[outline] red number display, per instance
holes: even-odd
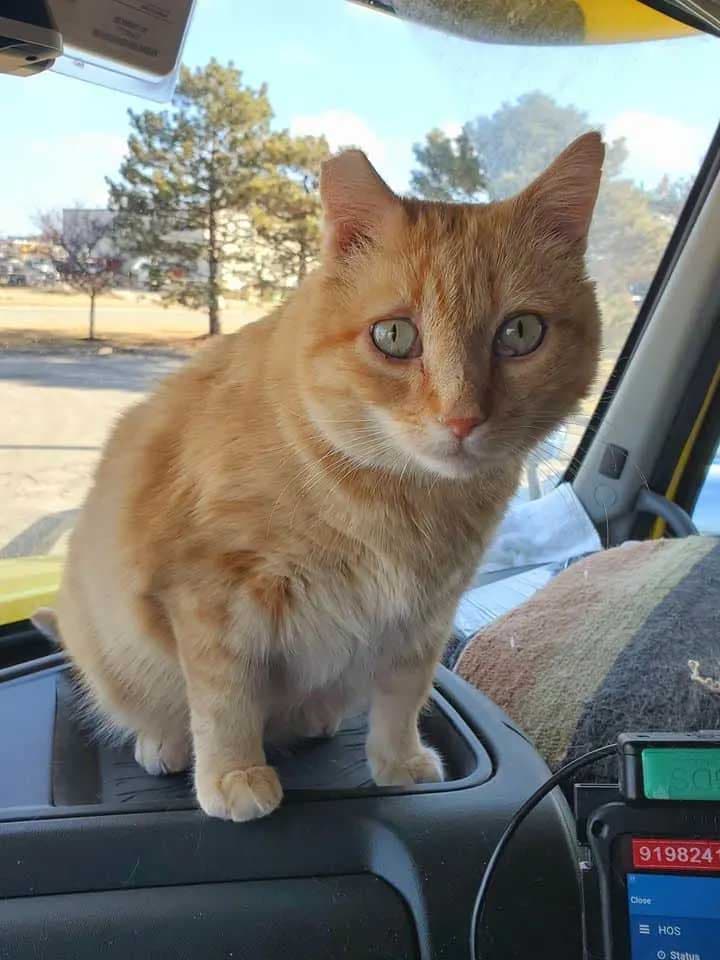
[[[637,869],[700,872],[720,872],[720,841],[686,840],[633,839],[632,844],[633,867]]]

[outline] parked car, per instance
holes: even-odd
[[[44,286],[56,284],[60,279],[60,273],[52,262],[44,259],[34,259],[27,261],[28,277],[28,282],[32,285],[42,285]]]
[[[649,288],[649,283],[644,281],[631,284],[629,290],[633,304],[639,306],[644,300]]]

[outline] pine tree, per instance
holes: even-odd
[[[292,137],[285,131],[274,136],[269,144],[269,157],[272,162],[265,171],[262,193],[254,204],[251,213],[260,263],[257,272],[258,292],[280,291],[291,285],[300,283],[316,262],[319,251],[321,215],[318,192],[320,164],[330,154],[324,137]]]
[[[434,129],[427,133],[425,143],[414,145],[413,151],[418,167],[411,173],[411,186],[413,191],[426,199],[450,202],[470,202],[480,199],[487,185],[486,178],[480,159],[465,129],[453,138],[440,130]]]
[[[288,194],[293,191],[278,163],[278,139],[286,138],[286,152],[292,156],[292,138],[271,131],[272,111],[265,85],[256,90],[244,84],[240,70],[211,60],[207,66],[192,71],[184,67],[171,110],[130,112],[131,133],[118,180],[109,182],[111,206],[117,213],[117,228],[126,251],[147,257],[154,282],[167,299],[207,310],[210,335],[221,332],[220,303],[232,275],[248,289],[261,284],[262,275],[275,266],[274,233],[269,218],[262,222],[268,249],[259,256],[255,221],[269,209],[288,218],[276,194],[280,186]],[[307,228],[310,246],[314,243],[313,206],[310,202],[298,212],[309,217],[309,226],[292,225],[298,236]]]

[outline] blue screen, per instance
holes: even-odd
[[[628,874],[627,878],[632,960],[720,960],[720,877],[703,877],[648,874]]]

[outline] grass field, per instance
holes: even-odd
[[[165,306],[157,295],[127,291],[114,291],[110,294],[99,297],[96,303],[96,336],[104,341],[121,346],[150,347],[162,344],[166,346],[189,346],[192,341],[207,333],[207,318],[203,313],[178,306]],[[88,328],[89,298],[81,294],[6,287],[0,289],[0,350],[49,346],[58,348],[86,337]],[[263,315],[270,308],[229,300],[222,314],[224,332],[232,332]]]

